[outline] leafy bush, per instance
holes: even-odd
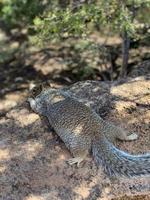
[[[98,26],[102,30],[109,28],[113,32],[121,33],[127,31],[130,36],[135,34],[136,28],[136,24],[143,20],[144,23],[144,17],[139,15],[141,11],[150,5],[150,0],[129,0],[125,1],[111,0],[98,0],[93,3],[87,4],[76,4],[77,9],[75,10],[71,5],[66,7],[65,9],[60,9],[59,5],[51,6],[44,12],[42,16],[37,16],[34,20],[35,28],[38,34],[39,38],[46,41],[51,39],[60,38],[62,39],[70,37],[85,37],[89,33],[95,30],[95,27]],[[146,22],[148,13],[145,16]]]

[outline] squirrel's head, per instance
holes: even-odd
[[[52,87],[53,86],[49,84],[51,83],[46,84],[48,83],[44,83],[40,84],[35,86],[35,84],[30,90],[29,98],[30,97],[35,98],[39,105],[42,105],[42,107],[45,105],[50,105],[51,103],[51,105],[64,100],[65,99],[70,96],[68,92],[58,88]]]
[[[50,84],[51,83],[45,82],[43,83],[41,83],[36,85],[32,83],[30,84],[29,89],[29,97],[35,98],[42,92],[50,88],[52,88]]]
[[[48,105],[52,105],[56,103],[64,100],[68,97],[70,97],[69,93],[68,92],[63,90],[63,89],[54,88],[49,86],[48,88],[45,88],[40,91],[41,90],[34,91],[35,93],[37,92],[38,94],[34,97],[32,98],[36,99],[37,102],[39,102],[39,104],[44,105],[42,104]]]

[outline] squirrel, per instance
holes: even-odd
[[[102,119],[96,112],[74,97],[73,97],[67,92],[60,89],[50,88],[43,90],[33,98],[29,97],[28,101],[32,110],[39,114],[47,117],[50,124],[54,129],[57,134],[62,140],[73,156],[74,157],[67,161],[70,165],[77,164],[77,166],[85,159],[91,151],[97,165],[101,165],[104,166],[104,171],[110,176],[123,176],[130,177],[135,176],[150,175],[150,154],[132,155],[118,149],[114,145],[110,140],[116,138],[122,140],[133,140],[137,139],[137,135],[135,133],[128,135],[126,131],[121,128],[114,125]]]

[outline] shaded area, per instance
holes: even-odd
[[[82,80],[113,80],[117,78],[120,72],[121,61],[122,53],[121,46],[121,42],[119,38],[111,38],[111,36],[106,44],[104,37],[100,38],[99,35],[95,35],[90,45],[87,41],[71,39],[66,41],[59,44],[52,45],[50,44],[49,46],[39,50],[31,45],[27,40],[22,38],[23,42],[21,44],[18,37],[15,41],[10,37],[5,37],[5,34],[0,32],[2,36],[0,38],[0,45],[2,48],[2,53],[0,57],[0,76],[1,88],[0,95],[2,96],[8,93],[13,91],[24,90],[28,88],[31,82],[37,83],[45,81],[52,80],[64,85],[65,84],[70,84]],[[149,61],[149,47],[144,43],[136,41],[131,43],[130,57],[127,74],[128,73],[132,72],[133,66],[136,66],[140,62],[145,60]]]

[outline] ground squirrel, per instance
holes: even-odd
[[[51,125],[70,151],[74,158],[67,160],[70,165],[77,163],[78,166],[86,157],[89,152],[92,152],[94,158],[97,164],[102,164],[104,167],[106,173],[111,176],[115,176],[119,175],[131,177],[132,176],[138,176],[146,174],[150,174],[150,154],[137,155],[137,156],[126,153],[116,148],[108,139],[111,134],[112,136],[122,140],[133,140],[137,138],[137,135],[134,133],[128,136],[126,132],[120,128],[105,121],[94,111],[72,96],[66,92],[60,89],[49,88],[49,89],[44,90],[38,95],[34,98],[28,98],[31,107],[35,112],[39,114],[47,117]]]

